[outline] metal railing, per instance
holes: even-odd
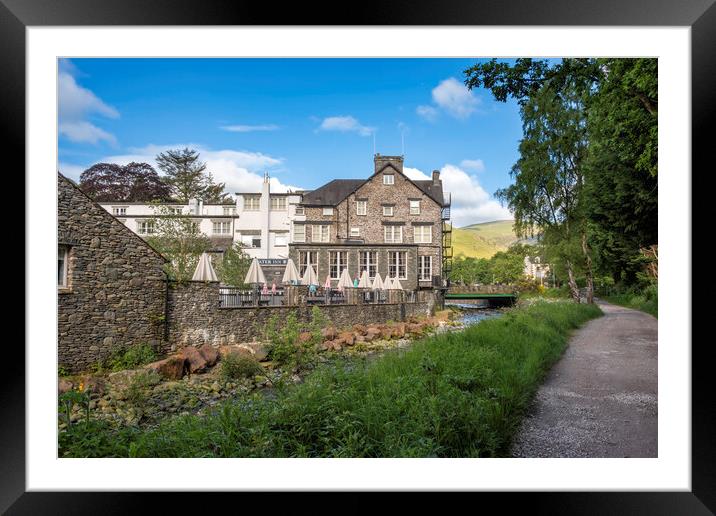
[[[336,289],[319,288],[314,291],[310,291],[295,298],[294,302],[300,305],[343,305],[349,302],[367,304],[384,304],[389,302],[392,297],[388,290],[370,290],[349,294],[347,290],[340,291]],[[255,290],[226,287],[220,287],[219,292],[219,306],[223,308],[230,308],[260,306],[284,306],[289,302],[285,290],[278,290],[274,293]],[[423,301],[418,291],[402,291],[398,302],[414,303]],[[359,295],[363,298],[355,298]]]
[[[266,293],[259,290],[249,290],[243,289],[222,287],[219,291],[219,307],[264,306],[280,306],[284,304],[284,290],[276,290],[276,292],[269,291]]]

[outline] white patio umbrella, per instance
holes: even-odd
[[[339,279],[338,284],[338,288],[353,288],[353,283],[350,277],[350,275],[347,268],[345,268],[342,272]]]
[[[244,283],[249,284],[265,284],[266,282],[265,277],[257,258],[254,258],[247,273]]]
[[[384,288],[387,290],[395,290],[394,281],[395,280],[389,277],[385,280],[384,284]]]
[[[382,279],[379,273],[376,273],[376,275],[371,286],[372,290],[380,290],[384,289],[384,284]]]
[[[360,288],[369,288],[371,287],[367,269],[366,271],[365,269],[361,274],[358,286]]]
[[[283,277],[282,282],[285,284],[298,284],[300,280],[299,274],[295,264],[292,259],[288,259],[286,268]]]
[[[331,282],[330,275],[327,275],[326,280],[324,283],[324,288],[326,289],[330,289],[332,285],[331,286]]]
[[[302,285],[318,285],[318,281],[316,273],[313,269],[312,265],[309,264],[306,269],[301,281]]]
[[[404,290],[402,285],[397,277],[396,276],[393,280],[392,284],[394,289],[399,290]]]
[[[198,262],[194,273],[191,281],[218,281],[217,276],[212,266],[210,257],[205,251],[201,256]]]

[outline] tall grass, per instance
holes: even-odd
[[[651,285],[647,287],[639,290],[630,290],[625,292],[612,294],[604,297],[606,301],[619,305],[649,313],[655,317],[658,317],[658,289],[656,285]]]
[[[507,454],[511,440],[535,391],[549,367],[559,358],[565,348],[570,330],[601,314],[597,306],[560,302],[536,302],[527,307],[514,309],[501,318],[484,321],[459,333],[449,333],[419,341],[406,351],[392,352],[372,362],[348,362],[346,366],[319,367],[303,384],[287,388],[271,399],[258,395],[225,404],[211,415],[178,417],[142,434],[128,429],[118,431],[110,453],[117,454],[117,442],[125,443],[127,455],[137,457],[499,457]],[[60,455],[89,454],[86,442],[75,450],[72,439],[66,437]]]

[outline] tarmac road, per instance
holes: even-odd
[[[564,355],[549,373],[543,385],[539,388],[530,410],[513,442],[512,457],[657,457],[657,319],[648,314],[601,301],[597,301],[605,315],[591,321],[574,333]]]

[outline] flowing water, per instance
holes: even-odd
[[[445,307],[453,307],[459,309],[459,315],[454,319],[458,322],[465,326],[476,324],[484,320],[498,317],[504,314],[504,309],[496,308],[491,308],[488,306],[483,306],[474,304],[460,303],[447,303]]]

